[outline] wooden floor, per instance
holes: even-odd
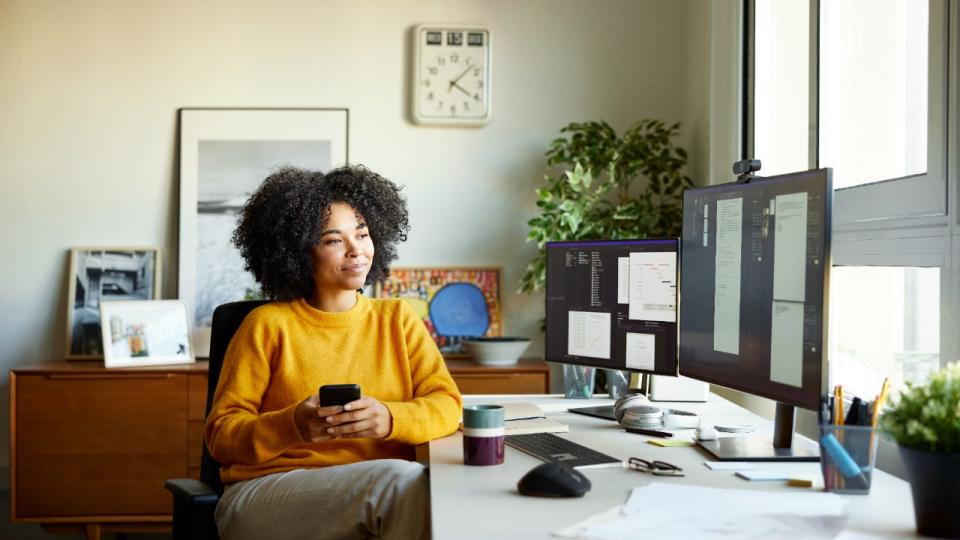
[[[27,524],[21,525],[10,524],[10,492],[6,490],[0,490],[0,539],[9,540],[83,540],[84,536],[80,534],[73,535],[63,534],[49,534],[38,525]],[[170,534],[129,534],[119,536],[128,540],[170,540]],[[114,535],[107,534],[102,537],[106,540],[113,540]]]

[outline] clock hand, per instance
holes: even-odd
[[[458,84],[454,83],[452,83],[452,86],[455,87],[464,93],[469,97],[470,95],[471,94]]]
[[[458,81],[466,75],[470,70],[474,68],[474,66],[468,66],[465,70],[454,79],[450,81],[448,88],[448,93],[455,86],[456,86]]]

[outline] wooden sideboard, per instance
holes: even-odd
[[[170,530],[172,501],[162,485],[167,478],[198,477],[206,393],[207,363],[149,368],[107,370],[100,363],[58,362],[11,370],[10,377],[10,444],[11,520],[15,523],[38,523],[53,532],[84,531],[88,538],[99,538],[101,532],[145,532]]]
[[[481,366],[470,359],[448,358],[446,362],[448,368],[462,394],[540,394],[549,393],[550,385],[550,372],[548,364],[544,360],[530,358],[522,359],[514,365],[502,366]]]
[[[207,384],[207,361],[190,365],[127,369],[106,369],[97,362],[56,362],[14,369],[10,373],[10,458],[11,520],[15,523],[38,523],[51,532],[84,532],[88,538],[99,538],[102,532],[159,532],[170,531],[172,500],[162,483],[169,478],[198,478]],[[549,389],[549,368],[543,360],[525,359],[512,366],[482,367],[467,359],[447,359],[448,368],[462,393],[547,393]]]

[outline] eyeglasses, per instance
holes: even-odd
[[[628,459],[627,466],[629,469],[661,476],[685,476],[681,468],[669,463],[657,460],[652,462],[641,458],[632,457]]]

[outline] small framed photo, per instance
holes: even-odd
[[[66,359],[99,359],[103,357],[102,334],[100,324],[100,301],[142,301],[160,298],[160,250],[154,246],[140,247],[75,247],[70,250],[66,335]]]
[[[191,345],[185,302],[177,300],[101,302],[100,313],[105,363],[105,367],[135,367],[172,364],[187,364],[195,361]]]

